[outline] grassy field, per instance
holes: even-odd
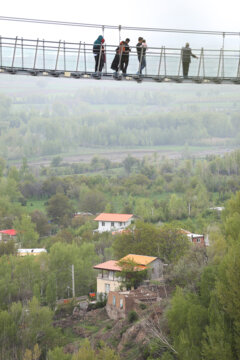
[[[29,202],[28,200],[26,207],[25,207],[28,213],[32,212],[32,211],[36,210],[43,211],[41,212],[46,213],[46,206],[44,205],[46,201],[47,200],[30,200]]]

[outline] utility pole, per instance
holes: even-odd
[[[72,295],[74,299],[75,297],[75,285],[74,270],[74,266],[72,263]]]

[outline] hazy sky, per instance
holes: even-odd
[[[43,0],[39,1],[27,0],[4,1],[1,5],[1,16],[7,16],[67,21],[86,23],[152,27],[209,30],[232,31],[240,32],[240,23],[239,19],[240,5],[240,0],[229,0],[225,1],[215,0],[201,0],[197,1],[191,0],[123,0],[119,1],[107,0],[77,0],[60,1],[52,0]],[[91,29],[50,25],[40,25],[12,22],[0,21],[1,28],[0,36],[18,36],[33,39],[37,38],[49,40],[83,41],[92,43],[100,33],[98,29]],[[149,46],[176,46],[181,47],[186,41],[190,41],[192,48],[205,47],[220,48],[222,43],[222,36],[212,36],[200,35],[194,36],[178,34],[154,33],[122,32],[122,38],[127,36],[131,38],[131,45],[135,45],[138,36],[143,35],[147,40]],[[118,41],[118,31],[109,30],[105,33],[106,43],[115,45]],[[234,37],[228,37],[225,41],[226,47],[233,47],[240,50],[240,36]]]

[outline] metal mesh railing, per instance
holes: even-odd
[[[89,44],[84,42],[74,43],[62,41],[56,42],[55,41],[37,40],[18,38],[0,37],[0,68],[2,72],[17,73],[27,73],[37,75],[70,76],[71,77],[94,77],[96,74],[95,63],[93,51],[93,44]],[[238,83],[240,79],[240,51],[219,49],[220,50],[204,49],[192,49],[192,51],[199,59],[192,59],[189,70],[188,79],[195,81],[213,81],[217,82],[230,81]],[[141,75],[141,80],[155,80],[159,81],[166,80],[183,81],[182,62],[182,52],[180,48],[154,47],[149,47],[145,54],[146,66]],[[102,78],[112,78],[114,71],[110,68],[116,53],[117,45],[111,45],[105,44],[103,50],[100,50],[100,58],[104,51],[105,62],[101,72]],[[140,79],[136,74],[139,70],[143,56],[138,57],[136,47],[130,47],[129,62],[127,70],[127,79],[134,78]],[[118,78],[122,78],[119,65]]]

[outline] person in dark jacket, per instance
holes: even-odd
[[[115,70],[114,76],[116,76],[120,66],[120,70],[124,73],[122,74],[126,74],[127,69],[128,65],[129,57],[129,53],[131,50],[129,46],[130,39],[127,38],[125,41],[121,41],[117,49],[116,50],[116,54],[113,60],[111,65],[111,69]]]
[[[199,58],[197,56],[193,54],[191,49],[189,45],[189,43],[186,43],[185,47],[182,48],[181,56],[182,58],[183,76],[185,78],[189,77],[188,76],[189,66],[191,61],[191,57],[195,58]]]
[[[105,41],[102,35],[99,35],[95,42],[94,43],[93,48],[93,52],[95,60],[95,72],[101,72],[103,68],[105,61],[105,54],[104,47],[103,45]]]
[[[129,44],[130,40],[131,39],[127,38],[126,39],[124,42],[124,46],[122,54],[121,63],[121,69],[124,75],[127,73],[127,69],[129,61],[129,54],[131,51]]]
[[[146,67],[146,49],[147,51],[146,41],[141,37],[139,37],[138,40],[138,42],[136,46],[137,53],[138,59],[140,64],[139,69],[137,73],[137,75],[142,74],[142,70]]]

